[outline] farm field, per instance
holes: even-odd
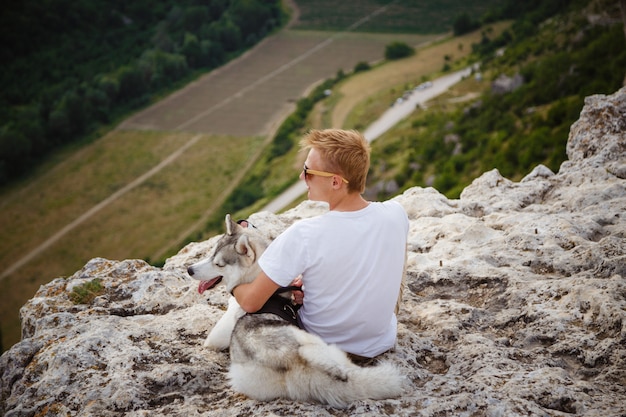
[[[312,85],[334,76],[339,71],[350,72],[358,62],[371,62],[383,59],[385,46],[396,39],[416,46],[432,41],[437,35],[407,35],[338,33],[286,30],[270,38],[237,60],[203,77],[167,98],[124,121],[118,128],[123,129],[186,131],[240,136],[267,135],[295,108],[295,103]]]
[[[60,162],[41,169],[24,183],[4,189],[0,195],[0,260],[3,265],[0,282],[0,310],[3,349],[19,340],[19,308],[41,285],[55,278],[71,275],[93,257],[116,259],[138,258],[156,261],[182,246],[195,229],[202,229],[208,213],[221,204],[255,160],[269,140],[273,131],[299,98],[315,83],[335,75],[338,70],[349,72],[358,62],[382,60],[385,45],[396,39],[416,46],[428,44],[442,35],[409,35],[337,33],[286,30],[268,39],[240,58],[129,118],[112,131],[93,143],[73,151],[65,150],[54,159]],[[188,146],[178,157],[83,220],[69,228],[77,219],[157,166],[183,146]],[[17,269],[10,268],[65,228],[64,233]],[[424,73],[417,62],[406,69],[413,75]],[[354,100],[337,107],[344,111],[361,100]],[[385,71],[385,65],[371,72]],[[348,98],[350,93],[342,92],[341,97]]]
[[[449,0],[427,1],[403,0],[354,0],[341,2],[334,0],[296,0],[297,5],[300,11],[300,16],[295,27],[302,30],[314,28],[318,30],[333,30],[344,29],[352,25],[356,22],[360,23],[356,31],[374,33],[444,33],[452,27],[456,18],[464,12],[476,18],[483,16],[494,8],[506,4],[501,0],[484,0],[480,1],[466,0]],[[368,20],[362,20],[364,16],[369,16]]]

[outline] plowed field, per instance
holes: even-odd
[[[222,68],[203,77],[167,98],[128,119],[120,125],[120,129],[187,131],[211,134],[244,136],[267,135],[294,106],[295,102],[315,83],[334,76],[340,70],[350,72],[357,63],[381,60],[384,56],[385,46],[394,39],[416,45],[432,40],[436,36],[418,35],[384,35],[298,31],[287,30],[271,37],[246,54]]]

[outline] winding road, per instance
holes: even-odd
[[[422,105],[431,99],[447,91],[450,87],[471,74],[472,67],[468,68],[449,74],[432,81],[432,85],[422,90],[413,91],[403,102],[395,104],[388,109],[383,115],[369,126],[363,133],[365,139],[371,142],[383,134],[414,111],[418,105]],[[307,190],[305,181],[298,181],[271,202],[260,210],[275,213],[283,209],[304,194]]]

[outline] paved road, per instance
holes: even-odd
[[[432,85],[422,90],[414,91],[401,103],[396,103],[391,107],[378,119],[369,126],[363,133],[364,137],[370,142],[374,140],[380,136],[414,111],[416,107],[441,94],[446,91],[452,86],[471,73],[471,67],[447,75],[432,81]],[[280,195],[274,200],[260,210],[275,213],[283,209],[300,197],[308,190],[304,181],[297,181],[296,183]]]

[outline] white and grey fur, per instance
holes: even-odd
[[[392,364],[383,363],[370,367],[361,367],[354,364],[342,350],[270,313],[246,314],[231,296],[227,311],[211,331],[205,342],[205,346],[218,350],[230,347],[231,366],[229,372],[230,383],[234,390],[254,399],[265,400],[284,398],[300,401],[315,401],[336,407],[343,408],[355,400],[392,398],[401,395],[405,379]],[[210,289],[221,282],[229,292],[239,284],[251,282],[261,270],[256,263],[270,242],[255,228],[243,228],[226,215],[226,234],[217,242],[215,250],[210,257],[189,267],[188,272],[194,278],[204,282],[199,285]]]

